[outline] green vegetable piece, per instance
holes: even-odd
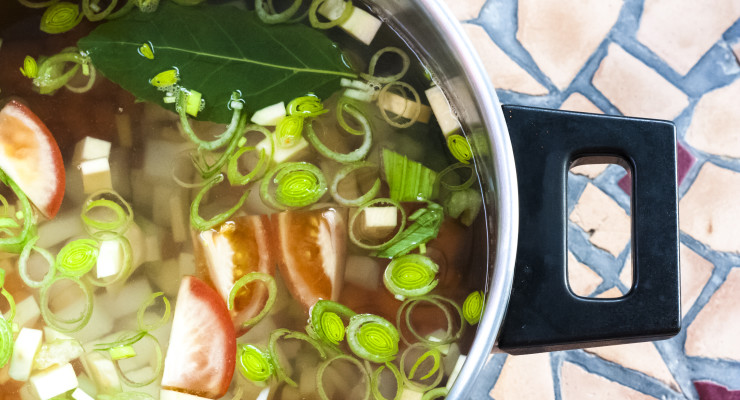
[[[391,199],[398,201],[415,201],[432,200],[436,197],[437,187],[435,183],[437,179],[437,173],[421,164],[388,149],[383,149],[383,163],[387,182],[390,188],[391,195]]]
[[[193,90],[189,90],[187,96],[186,113],[196,118],[201,107],[202,95],[200,92]]]
[[[445,211],[450,217],[459,218],[460,222],[469,227],[473,223],[479,212],[482,205],[481,193],[474,189],[465,189],[462,190],[451,192],[444,203]]]
[[[471,325],[477,324],[480,320],[484,307],[485,303],[485,299],[484,295],[482,291],[476,291],[469,294],[463,304],[462,310],[462,314],[466,321]]]
[[[392,242],[375,254],[376,257],[387,258],[392,258],[404,255],[433,239],[437,236],[444,217],[443,207],[438,204],[429,202],[428,206],[417,211],[408,218],[415,222],[405,230],[397,235],[397,239]]]
[[[24,60],[23,68],[20,68],[20,72],[26,77],[32,79],[38,77],[38,67],[37,63],[35,59],[29,55],[27,55]]]
[[[108,350],[110,356],[112,360],[117,360],[131,358],[137,354],[132,345],[128,345],[126,346],[119,346],[109,349]]]
[[[78,42],[78,46],[89,55],[98,71],[139,98],[163,105],[161,93],[147,79],[174,66],[179,68],[182,86],[200,91],[208,101],[207,107],[199,113],[199,119],[228,124],[233,114],[228,107],[232,92],[239,90],[243,95],[245,110],[255,110],[308,93],[314,93],[321,98],[326,98],[340,88],[341,77],[355,78],[340,49],[322,33],[302,24],[293,24],[265,26],[254,12],[241,10],[232,6],[186,7],[163,1],[155,13],[132,12],[120,18],[104,23]],[[150,59],[141,56],[138,51],[143,43],[148,43],[158,52],[156,58]]]
[[[269,379],[274,374],[274,365],[271,357],[268,351],[260,349],[252,345],[241,345],[239,349],[238,364],[238,368],[244,377],[254,382],[263,382]]]
[[[139,47],[138,52],[140,55],[148,59],[153,60],[154,58],[154,53],[152,48],[150,44],[148,43],[144,43]]]
[[[41,20],[40,30],[47,33],[54,34],[62,33],[72,29],[81,22],[82,18],[78,5],[70,2],[60,2],[50,6],[44,13]]]
[[[175,85],[179,80],[179,72],[175,69],[169,69],[156,74],[150,81],[151,85],[157,88],[164,88]]]

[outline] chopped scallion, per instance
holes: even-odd
[[[393,259],[387,266],[383,276],[383,280],[386,287],[398,300],[404,300],[408,297],[415,297],[427,294],[437,285],[438,281],[435,276],[439,270],[439,266],[428,257],[420,254],[408,254]]]
[[[478,323],[482,315],[485,303],[485,297],[482,291],[474,291],[468,295],[466,299],[463,304],[462,310],[462,314],[465,319],[470,325],[474,325]]]
[[[383,363],[394,360],[398,352],[398,344],[400,337],[398,330],[391,323],[379,316],[371,314],[357,314],[351,318],[346,332],[348,345],[355,355],[372,362]]]

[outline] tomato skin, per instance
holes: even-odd
[[[162,383],[163,388],[213,399],[221,398],[228,390],[234,373],[236,357],[236,334],[225,303],[214,289],[198,278],[186,275],[182,280],[175,309],[169,345],[165,359]]]
[[[347,240],[346,211],[342,209],[327,208],[310,211],[287,211],[271,216],[276,248],[275,254],[281,276],[284,280],[292,296],[308,310],[318,299],[339,300],[344,274]]]

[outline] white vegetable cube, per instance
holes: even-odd
[[[392,206],[381,206],[377,207],[365,207],[363,215],[364,229],[366,230],[362,233],[377,237],[382,237],[390,233],[398,224],[397,208]]]
[[[78,384],[77,378],[73,367],[69,363],[64,365],[51,368],[37,373],[30,377],[30,383],[33,391],[40,400],[47,400],[76,388]]]
[[[121,384],[113,362],[107,358],[102,354],[98,352],[92,352],[83,357],[83,364],[87,373],[93,380],[95,382],[100,394],[109,394],[116,393],[121,391]]]
[[[111,142],[110,142],[88,136],[78,142],[75,146],[73,157],[73,165],[78,165],[84,161],[86,161],[109,157],[111,148]]]
[[[428,106],[420,103],[416,103],[415,99],[410,99],[389,91],[386,91],[379,96],[377,106],[389,112],[407,119],[411,119],[415,117],[417,121],[424,123],[428,123],[431,115],[431,108]]]
[[[114,276],[121,271],[123,264],[123,250],[119,241],[115,240],[108,240],[101,243],[98,256],[96,268],[97,276],[98,279]]]
[[[278,122],[284,118],[287,113],[286,108],[284,102],[281,102],[261,109],[255,112],[252,117],[251,120],[253,123],[264,126],[276,126]]]
[[[82,176],[83,189],[85,194],[89,194],[102,189],[111,189],[112,187],[111,173],[108,158],[93,159],[95,160],[83,161],[79,166]]]
[[[292,147],[284,147],[278,146],[273,134],[274,152],[271,159],[271,165],[274,165],[289,161],[295,161],[306,155],[309,149],[309,142],[302,136]],[[270,152],[270,140],[267,138],[257,144],[256,147],[257,151],[264,149],[268,155]]]
[[[75,400],[94,400],[94,398],[78,387],[73,393],[72,391],[71,397]]]
[[[357,7],[354,7],[348,19],[339,26],[353,37],[367,45],[371,43],[380,27],[383,23],[378,19],[367,12]],[[342,0],[327,0],[319,7],[318,12],[323,16],[331,20],[337,20],[342,14],[346,6],[346,2]]]
[[[34,325],[40,316],[40,311],[39,306],[34,297],[31,295],[16,304],[16,314],[14,320],[15,323],[22,327]]]
[[[408,386],[404,386],[403,389],[400,399],[401,400],[421,400],[423,397],[424,393],[416,390]]]
[[[108,293],[102,296],[96,297],[95,304],[104,307],[111,318],[116,319],[136,313],[141,305],[150,297],[153,292],[152,288],[147,279],[141,278],[135,280],[131,279],[127,280],[126,284],[116,291]]]
[[[44,336],[48,344],[57,340],[70,340],[74,338],[58,331],[48,326],[44,326],[43,329]]]
[[[446,387],[449,390],[452,386],[456,380],[463,365],[466,359],[466,355],[460,355],[458,358],[452,371],[450,374]]]
[[[159,398],[161,400],[210,400],[205,398],[185,393],[167,390],[161,388]]]
[[[36,329],[22,328],[13,346],[13,353],[10,362],[10,367],[8,373],[11,378],[17,381],[28,381],[32,369],[34,357],[39,350],[41,346],[43,334],[42,331]]]
[[[440,127],[445,137],[449,136],[460,129],[460,125],[449,104],[444,94],[438,86],[434,86],[424,92]]]

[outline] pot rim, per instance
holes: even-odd
[[[496,231],[495,239],[489,245],[489,280],[485,310],[477,329],[477,333],[464,364],[448,396],[449,399],[470,398],[472,384],[488,358],[489,354],[494,351],[506,311],[513,281],[519,225],[518,193],[514,157],[506,123],[496,92],[479,56],[454,15],[442,0],[419,0],[420,5],[448,42],[454,57],[460,60],[464,72],[480,109],[481,122],[489,136],[494,163],[493,171],[496,190],[490,195],[496,208],[493,217],[487,209],[487,229]]]

